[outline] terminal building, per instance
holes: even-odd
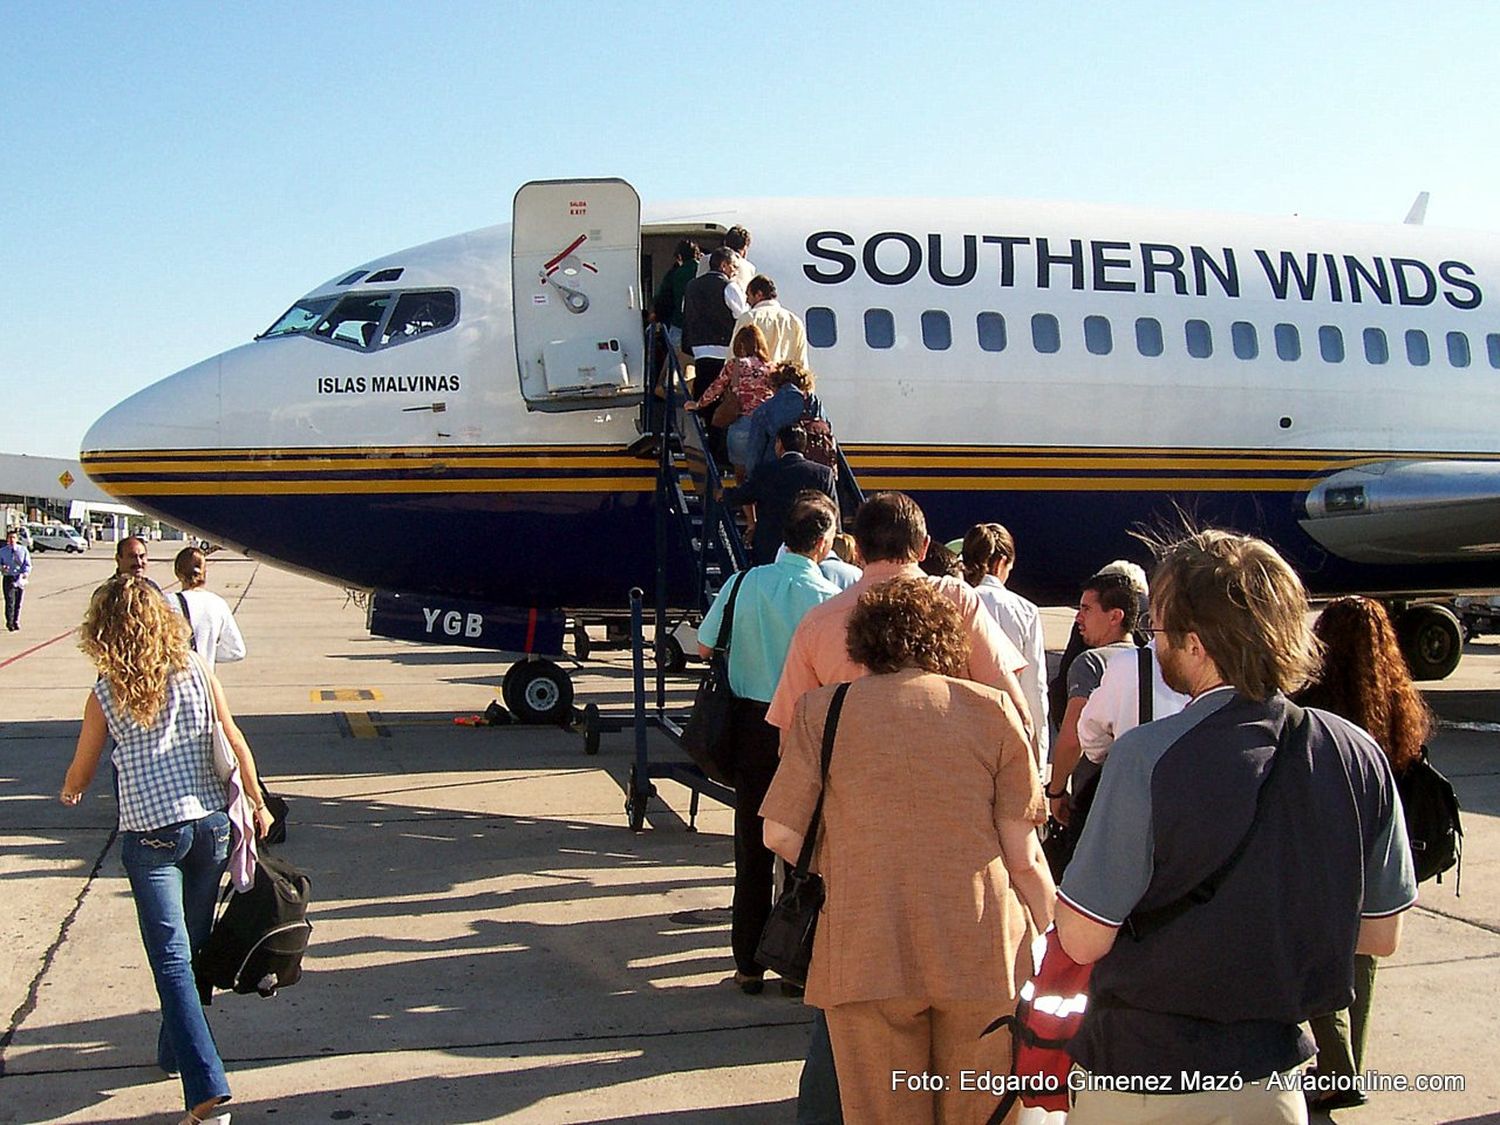
[[[0,453],[0,510],[6,528],[27,524],[69,524],[90,540],[114,541],[135,532],[150,537],[177,537],[181,534],[125,505],[119,503],[88,479],[77,460],[18,454]]]

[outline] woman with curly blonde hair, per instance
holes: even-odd
[[[1410,675],[1389,617],[1381,604],[1363,596],[1347,596],[1330,601],[1316,621],[1312,631],[1325,649],[1319,675],[1296,697],[1301,705],[1321,708],[1354,722],[1368,732],[1385,754],[1397,779],[1420,757],[1433,719]],[[1318,1047],[1316,1066],[1319,1075],[1350,1076],[1361,1073],[1376,972],[1375,957],[1355,955],[1355,998],[1349,1009],[1309,1021]],[[1352,1089],[1333,1090],[1312,1102],[1313,1109],[1328,1110],[1363,1104],[1364,1094]]]
[[[76,807],[94,776],[108,738],[113,738],[122,858],[135,902],[141,934],[163,1011],[157,1049],[161,1069],[181,1076],[187,1113],[180,1125],[210,1121],[228,1124],[228,1113],[209,1116],[231,1093],[194,981],[191,958],[208,938],[221,876],[227,864],[231,833],[226,785],[214,772],[213,725],[216,712],[237,757],[246,793],[261,793],[252,752],[232,717],[219,682],[192,653],[190,627],[149,580],[133,575],[117,575],[94,592],[82,629],[81,646],[100,674],[85,705],[81,734],[60,795],[63,805]],[[264,836],[273,819],[262,803],[255,804],[256,832]]]

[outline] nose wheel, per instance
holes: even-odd
[[[571,721],[574,690],[569,674],[555,663],[544,659],[518,661],[508,670],[502,682],[502,698],[508,710],[521,721],[527,723],[565,725]]]

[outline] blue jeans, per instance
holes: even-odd
[[[142,939],[163,1011],[158,1040],[158,1064],[169,1073],[180,1073],[187,1110],[212,1099],[229,1097],[227,1078],[200,1001],[192,967],[192,955],[208,940],[221,876],[227,864],[231,832],[228,815],[221,810],[195,821],[182,822],[154,830],[121,832],[122,858],[134,898]]]
[[[731,465],[748,467],[748,461],[752,427],[749,417],[740,417],[726,429],[726,445]]]

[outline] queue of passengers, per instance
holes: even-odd
[[[1375,958],[1393,953],[1417,887],[1392,773],[1417,753],[1428,723],[1378,603],[1346,598],[1328,608],[1327,651],[1306,627],[1307,597],[1297,576],[1269,545],[1249,537],[1205,530],[1159,546],[1147,619],[1145,572],[1121,561],[1085,582],[1076,619],[1081,645],[1063,676],[1064,702],[1051,746],[1038,607],[1007,588],[1017,545],[1001,524],[976,525],[951,549],[934,550],[921,509],[901,492],[871,495],[853,519],[853,561],[863,572],[843,591],[823,573],[840,531],[833,499],[820,488],[793,496],[780,522],[781,549],[721,590],[699,631],[705,655],[721,633],[731,587],[737,585],[728,679],[734,692],[735,877],[731,932],[736,985],[752,995],[765,987],[754,949],[772,905],[774,856],[795,862],[820,795],[823,809],[812,862],[827,887],[804,998],[816,1011],[799,1089],[798,1122],[988,1121],[997,1103],[988,1086],[959,1078],[1009,1072],[1013,1051],[1007,1032],[980,1033],[1011,1011],[1032,971],[1031,941],[1050,926],[1069,958],[1092,966],[1092,1001],[1070,1048],[1079,1089],[1068,1119],[1075,1125],[1114,1121],[1281,1122],[1361,1100],[1300,1079],[1315,1056],[1318,1073],[1354,1074],[1361,1066]],[[1173,913],[1171,923],[1120,935],[1151,910],[1176,901],[1213,875],[1220,879],[1207,901]],[[1072,860],[1053,874],[1039,838],[1050,812],[1054,826],[1074,824]],[[1222,1089],[1183,1090],[1177,1075],[1220,1076]],[[826,774],[820,753],[826,724],[837,723]],[[851,684],[836,720],[829,717],[838,684]]]

